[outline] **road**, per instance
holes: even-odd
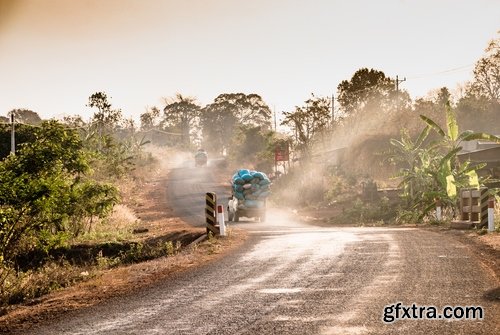
[[[259,223],[249,220],[238,223],[237,227],[249,230],[250,237],[242,248],[218,262],[184,273],[134,294],[114,299],[86,310],[70,313],[61,320],[36,330],[36,334],[280,334],[499,334],[500,307],[498,300],[492,301],[484,298],[485,292],[500,287],[498,278],[484,267],[467,246],[447,235],[427,230],[398,228],[328,228],[311,226],[300,223],[287,213],[270,209],[267,223]],[[226,190],[213,181],[211,167],[200,171],[190,167],[173,171],[169,182],[170,196],[175,197],[174,210],[194,224],[203,221],[204,193],[211,190],[224,194]],[[414,303],[420,306],[436,306],[439,312],[444,306],[481,306],[484,310],[484,320],[423,320],[405,319],[392,323],[383,323],[384,306],[398,303],[408,306]]]

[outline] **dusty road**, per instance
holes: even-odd
[[[323,228],[301,224],[281,212],[270,210],[267,223],[241,221],[237,227],[248,229],[251,235],[244,247],[234,254],[220,261],[182,274],[133,295],[125,296],[86,310],[71,313],[58,321],[32,331],[35,334],[283,334],[500,334],[500,303],[484,298],[487,291],[500,287],[498,278],[481,263],[467,246],[448,236],[427,230],[395,228]],[[223,193],[211,179],[211,168],[206,168],[201,174],[190,168],[174,171],[170,185],[171,195],[177,197],[174,209],[196,224],[203,218],[203,195],[208,189]],[[484,320],[417,320],[403,319],[390,324],[383,322],[384,306],[399,302],[406,306],[436,306],[439,314],[444,306],[481,306],[484,311]]]

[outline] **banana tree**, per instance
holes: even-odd
[[[475,132],[468,130],[460,133],[455,113],[451,107],[448,101],[445,106],[446,118],[446,132],[435,122],[431,119],[423,115],[420,115],[421,119],[439,135],[441,139],[438,144],[444,151],[444,156],[441,162],[439,172],[439,178],[442,183],[446,179],[446,188],[448,197],[452,198],[456,196],[457,178],[464,179],[462,174],[467,174],[472,184],[476,184],[477,176],[475,170],[480,167],[470,167],[470,164],[466,170],[460,168],[460,163],[457,155],[462,149],[462,142],[474,140],[486,140],[500,143],[500,138],[493,135],[481,132]],[[462,173],[457,175],[460,171]]]
[[[399,173],[396,177],[402,178],[400,185],[403,189],[403,196],[406,200],[408,204],[413,203],[415,198],[421,197],[418,193],[422,186],[422,166],[429,157],[427,149],[422,147],[424,142],[429,134],[431,127],[427,126],[422,131],[416,141],[413,141],[406,130],[402,130],[402,135],[400,140],[395,139],[391,139],[390,142],[392,149],[389,156],[389,160],[393,163],[401,165]]]

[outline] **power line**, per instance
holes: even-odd
[[[410,79],[419,79],[444,74],[448,74],[457,72],[461,72],[467,69],[474,67],[474,64],[468,64],[470,65],[466,65],[454,68],[441,71],[438,71],[433,73],[421,74],[409,77],[407,78]]]
[[[162,130],[156,129],[148,129],[150,130],[140,131],[141,132],[149,132],[154,131],[162,133],[172,135],[181,136],[184,134],[180,133],[168,132]]]
[[[396,77],[396,81],[395,79],[396,87],[396,112],[399,112],[399,83],[406,81],[406,77],[404,77],[401,81],[398,76],[397,74]]]

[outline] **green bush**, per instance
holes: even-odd
[[[10,265],[17,254],[35,248],[47,250],[62,243],[64,235],[60,232],[72,232],[79,231],[73,226],[81,224],[82,220],[98,216],[105,216],[117,201],[117,191],[113,186],[100,184],[90,181],[84,181],[85,174],[88,170],[88,156],[84,150],[82,142],[78,134],[55,121],[43,122],[40,128],[33,129],[35,141],[24,143],[15,155],[10,155],[0,162],[0,263]],[[35,243],[22,243],[28,240]]]

